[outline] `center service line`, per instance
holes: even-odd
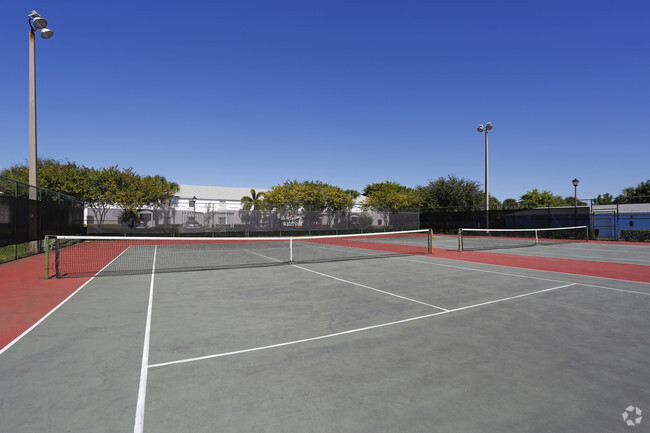
[[[365,285],[357,283],[330,275],[315,271],[298,265],[294,265],[294,267],[310,272],[345,283],[368,289],[382,293],[391,296],[437,309],[443,311],[449,311],[447,309],[420,301],[378,289]]]
[[[152,306],[154,286],[155,266],[157,250],[157,245],[154,248],[153,264],[152,269],[148,304],[144,338],[142,362],[136,411],[135,418],[134,433],[142,433],[144,428],[144,415],[147,383],[149,355],[151,326]]]

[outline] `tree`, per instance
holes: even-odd
[[[520,209],[532,209],[540,207],[553,207],[566,206],[567,204],[563,197],[555,195],[550,192],[545,190],[541,192],[537,189],[533,189],[520,197]]]
[[[86,204],[90,209],[92,209],[100,227],[103,225],[106,215],[111,206],[116,203],[114,188],[113,183],[115,172],[120,171],[116,166],[112,166],[106,169],[99,170],[92,168],[88,169],[86,178],[89,185],[89,189]]]
[[[254,189],[250,189],[250,196],[246,196],[242,197],[240,201],[243,206],[243,210],[257,210],[261,209],[263,202],[263,198],[265,194],[264,192],[257,193]]]
[[[516,200],[512,198],[508,198],[503,201],[503,209],[508,210],[514,210],[519,209],[519,202]]]
[[[90,168],[69,161],[60,162],[50,158],[38,159],[39,179],[38,186],[76,197],[84,201],[86,205],[93,210],[101,226],[110,207],[117,205],[123,208],[122,220],[132,225],[138,220],[140,210],[147,205],[168,207],[171,196],[180,190],[178,184],[168,181],[162,176],[143,176],[136,174],[133,168],[129,168],[120,170],[118,166],[100,169]],[[2,175],[27,183],[28,179],[28,163],[22,165],[15,165],[2,171]]]
[[[292,214],[296,214],[302,211],[325,212],[328,214],[328,226],[332,222],[336,212],[345,210],[351,207],[354,203],[353,199],[340,188],[318,181],[305,181],[301,182],[295,180],[291,181],[286,181],[281,185],[273,186],[270,191],[266,192],[264,198],[265,207],[277,210],[286,216]],[[307,221],[307,224],[313,223],[321,216],[312,214],[314,221]]]
[[[635,187],[629,187],[624,189],[621,194],[616,199],[616,203],[650,203],[650,180],[640,183]]]
[[[266,193],[262,192],[257,193],[254,189],[250,189],[250,196],[245,196],[240,199],[240,202],[243,206],[243,211],[251,211],[247,213],[244,213],[244,217],[249,219],[253,226],[257,226],[259,222],[259,211],[264,205],[263,197]]]
[[[324,187],[324,198],[325,210],[327,213],[327,226],[331,226],[333,222],[338,224],[345,214],[354,204],[354,199],[348,189],[345,191],[337,187],[325,184]]]
[[[361,193],[355,190],[351,189],[347,189],[343,191],[353,200],[356,200],[361,194]]]
[[[416,190],[407,187],[395,182],[385,181],[385,182],[369,184],[364,188],[364,193],[367,197],[363,204],[364,208],[370,208],[383,213],[385,221],[390,225],[394,223],[395,216],[400,210],[404,210],[408,208],[417,208],[420,204],[420,198]]]
[[[564,204],[560,206],[575,206],[573,205],[582,206],[587,206],[587,203],[584,202],[579,199],[577,199],[573,196],[568,196],[564,198]]]
[[[605,193],[605,194],[601,196],[600,194],[593,200],[593,204],[596,205],[605,205],[614,204],[614,199],[612,195],[608,193]]]
[[[145,206],[162,207],[179,188],[177,184],[168,182],[164,177],[158,175],[152,176],[142,176],[137,174],[132,167],[114,172],[113,176],[115,183],[115,203],[123,208],[122,221],[128,224],[132,227],[140,219],[139,213]]]
[[[37,160],[38,176],[38,186],[44,188],[81,199],[85,199],[88,192],[88,183],[86,179],[86,174],[87,168],[68,161],[64,162],[60,162],[50,158],[45,158]],[[22,164],[16,164],[9,168],[2,171],[0,175],[25,183],[29,183],[29,175],[28,162]]]
[[[155,175],[142,178],[142,183],[144,191],[143,205],[150,205],[155,207],[153,208],[162,208],[164,213],[164,224],[167,224],[169,220],[169,210],[171,197],[179,191],[179,185],[173,182],[168,182],[164,176]]]
[[[415,208],[420,206],[420,197],[416,190],[402,185],[398,183],[389,181],[385,181],[380,183],[367,184],[362,195],[368,196],[363,206],[385,211],[394,212],[407,208]]]
[[[479,182],[457,177],[449,174],[447,178],[440,177],[434,181],[429,180],[428,186],[419,186],[417,189],[422,201],[423,206],[429,208],[451,207],[477,209],[484,209],[485,198],[485,194],[481,191]],[[490,207],[499,207],[500,203],[494,197],[490,197]]]

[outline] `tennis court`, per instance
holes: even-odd
[[[588,243],[549,247],[520,248],[507,252],[532,257],[541,254],[569,263],[577,257],[600,267],[603,262],[642,269],[635,280],[577,275],[559,268],[557,272],[475,262],[462,259],[492,252],[456,252],[457,260],[441,257],[454,248],[454,238],[435,237],[433,255],[421,251],[421,238],[415,250],[410,239],[384,241],[372,247],[346,246],[359,249],[350,260],[309,259],[289,261],[266,251],[249,249],[256,258],[261,254],[280,262],[273,266],[250,266],[183,272],[156,272],[157,248],[146,247],[150,271],[92,278],[34,328],[0,352],[0,431],[79,432],[513,432],[607,432],[648,431],[650,423],[639,412],[650,413],[650,326],[650,246]],[[340,247],[339,243],[318,243],[308,246],[322,250]]]

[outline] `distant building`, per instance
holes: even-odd
[[[242,207],[240,199],[251,194],[251,188],[221,187],[186,185],[179,185],[179,192],[169,201],[169,209],[158,207],[146,206],[140,212],[140,219],[135,228],[148,228],[158,224],[187,225],[193,225],[197,224],[209,226],[219,225],[232,227],[239,222],[237,213]],[[107,212],[103,220],[103,225],[119,224],[122,209],[117,206],[113,206]],[[90,225],[99,224],[100,218],[91,208],[85,208],[86,223]],[[257,193],[269,190],[264,188],[254,188]]]
[[[193,219],[195,222],[205,226],[226,226],[231,227],[241,222],[239,218],[238,211],[242,209],[241,199],[246,196],[251,196],[251,188],[225,187],[221,187],[186,185],[179,185],[179,191],[172,201],[171,206],[186,217],[180,223],[185,224],[188,218]],[[269,189],[261,188],[253,188],[256,193],[265,192]],[[190,213],[196,214],[193,218]]]
[[[226,230],[249,225],[253,222],[249,213],[242,209],[241,198],[251,195],[251,188],[222,187],[187,185],[179,185],[179,191],[170,200],[168,206],[146,206],[139,213],[139,219],[132,229],[136,231],[173,226],[180,227],[180,231]],[[417,213],[401,216],[402,222],[398,217],[379,212],[373,212],[362,209],[366,196],[358,196],[352,208],[344,212],[337,218],[329,214],[310,215],[309,220],[310,228],[328,227],[332,224],[349,228],[386,227],[389,223],[389,216],[394,227],[419,228],[419,222]],[[112,206],[107,210],[100,228],[100,217],[94,209],[85,208],[86,223],[90,232],[120,231],[125,228],[120,219],[123,211],[119,206]],[[270,224],[276,228],[297,228],[306,227],[305,214],[277,216]],[[269,191],[265,188],[253,188],[257,193]]]
[[[622,204],[600,205],[593,205],[591,209],[592,219],[592,228],[598,230],[598,238],[605,238],[618,239],[622,238],[621,231],[626,230],[650,230],[650,203],[641,203],[637,204]]]

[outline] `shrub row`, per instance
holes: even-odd
[[[650,230],[621,230],[621,238],[626,241],[639,242],[650,242]]]

